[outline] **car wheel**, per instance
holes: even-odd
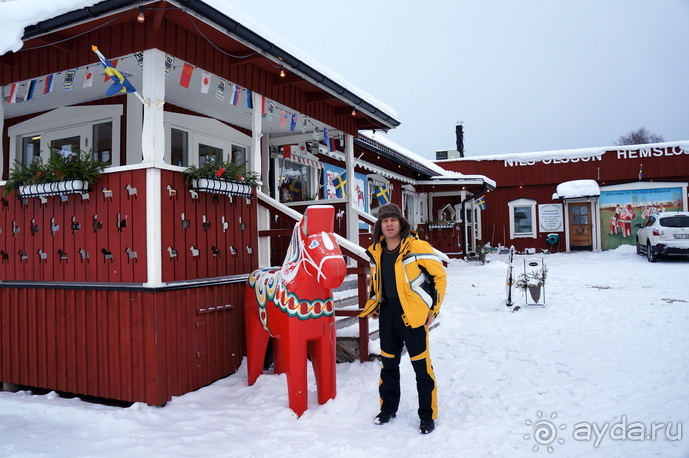
[[[641,247],[638,239],[637,237],[636,244],[636,253],[637,255],[641,255],[642,254],[641,249]]]
[[[657,258],[657,256],[653,251],[649,241],[648,243],[647,241],[646,249],[646,253],[648,262],[656,262]]]

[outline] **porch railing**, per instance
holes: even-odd
[[[362,306],[367,302],[367,286],[369,263],[365,250],[358,245],[335,233],[335,237],[344,254],[352,259],[357,265],[347,267],[347,275],[357,275],[359,309],[350,310],[336,310],[334,315],[343,317],[356,316],[363,310]],[[270,211],[277,213],[296,222],[301,218],[302,214],[259,191],[257,197],[258,204]],[[359,318],[358,322],[359,330],[359,357],[361,362],[368,362],[369,323],[367,318]],[[281,235],[286,236],[292,234],[292,229],[279,229],[261,228],[259,223],[259,238],[276,236]],[[359,217],[366,214],[357,213]]]

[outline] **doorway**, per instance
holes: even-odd
[[[591,205],[586,201],[581,203],[569,203],[568,210],[569,221],[568,228],[570,250],[593,250],[593,235],[592,224]]]

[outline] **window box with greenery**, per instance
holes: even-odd
[[[453,229],[457,223],[457,221],[451,220],[440,220],[432,221],[428,220],[424,223],[428,229]]]
[[[16,189],[20,197],[36,197],[88,192],[90,186],[100,178],[107,163],[96,159],[90,154],[82,151],[65,154],[59,151],[54,151],[46,163],[39,157],[34,158],[28,166],[15,160],[15,167],[10,169],[9,175],[3,189],[5,196]]]
[[[220,194],[232,196],[248,197],[252,197],[252,188],[258,188],[261,184],[260,177],[258,173],[246,171],[246,163],[237,163],[230,161],[224,161],[220,158],[215,156],[210,156],[206,162],[200,166],[191,166],[184,171],[186,185],[191,189],[198,192],[206,192],[214,194]]]

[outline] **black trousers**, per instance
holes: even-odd
[[[398,300],[387,300],[380,308],[379,324],[381,344],[382,366],[380,377],[379,391],[381,403],[381,413],[395,413],[399,407],[400,397],[400,362],[402,350],[405,345],[415,372],[419,404],[418,413],[420,420],[437,419],[437,388],[430,356],[428,337],[428,329],[425,325],[414,329],[404,323],[402,307]]]

